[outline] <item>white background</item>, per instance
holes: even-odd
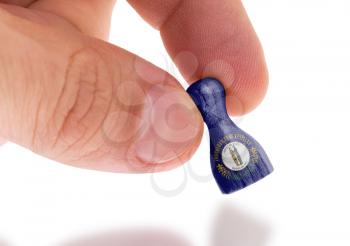
[[[0,245],[22,245],[27,246],[56,245],[95,246],[100,245],[145,246],[172,245],[230,246],[350,245],[350,181],[349,118],[350,92],[350,2],[343,0],[246,0],[245,5],[264,47],[270,72],[270,87],[266,99],[258,109],[238,121],[241,127],[259,140],[268,153],[276,171],[270,176],[256,184],[229,196],[222,196],[210,174],[208,142],[205,138],[193,159],[182,168],[166,173],[151,175],[130,175],[98,172],[78,169],[50,161],[12,144],[8,144],[0,148]],[[116,6],[110,41],[138,54],[172,73],[181,79],[165,53],[158,33],[142,21],[124,0],[120,0]],[[151,182],[152,177],[160,189],[174,189],[182,184],[184,177],[188,177],[183,190],[176,196],[166,197],[155,190]]]

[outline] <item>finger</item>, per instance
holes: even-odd
[[[142,0],[128,0],[131,5],[140,13],[142,17],[152,25],[160,30],[166,48],[186,80],[190,83],[204,77],[215,77],[221,80],[226,88],[228,109],[231,114],[238,115],[244,114],[252,110],[262,101],[267,89],[267,71],[262,48],[240,0],[224,0],[220,1],[204,0],[156,0],[152,1]]]
[[[0,39],[3,40],[0,51],[0,136],[54,160],[80,167],[119,172],[147,172],[165,170],[178,166],[187,160],[198,146],[201,138],[203,128],[200,116],[191,100],[176,80],[167,73],[138,57],[124,50],[97,39],[91,38],[69,27],[67,23],[49,15],[37,14],[26,9],[6,6],[0,9]]]
[[[36,1],[37,0],[0,0],[0,3],[7,4],[12,4],[21,6],[26,7],[28,6],[32,3]]]
[[[115,4],[116,0],[59,0],[61,1],[53,0],[39,0],[32,3],[29,8],[48,12],[53,13],[59,16],[63,17],[74,25],[80,30],[84,33],[92,36],[106,40],[108,39],[109,32],[110,26],[110,21],[114,4]]]
[[[0,0],[0,3],[17,5],[43,11],[49,12],[65,18],[84,33],[102,39],[108,39],[110,20],[114,4],[115,4],[116,0],[64,0],[57,1],[53,0]]]

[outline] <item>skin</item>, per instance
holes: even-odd
[[[203,121],[197,109],[178,81],[166,72],[131,53],[107,42],[110,20],[115,0],[0,0],[0,143],[6,139],[29,149],[36,153],[60,162],[78,167],[107,171],[136,173],[164,171],[181,165],[191,157],[200,143],[203,131]],[[223,0],[219,1],[205,0],[129,0],[130,5],[151,25],[159,30],[165,46],[180,71],[189,84],[201,78],[210,76],[220,79],[225,86],[227,97],[227,107],[231,115],[242,115],[251,111],[262,101],[267,89],[267,71],[261,46],[240,0]]]

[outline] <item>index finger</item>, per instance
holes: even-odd
[[[214,77],[222,81],[226,89],[228,110],[231,115],[242,115],[254,109],[262,100],[266,92],[268,83],[268,74],[263,52],[259,40],[240,0],[222,0],[218,1],[206,0],[155,0],[151,1],[145,0],[127,0],[141,16],[153,26],[160,30],[163,41],[170,55],[186,80],[191,83],[205,77]]]

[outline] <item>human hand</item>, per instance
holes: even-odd
[[[133,54],[106,42],[114,0],[0,0],[0,136],[54,160],[79,167],[116,172],[149,172],[167,170],[183,163],[189,159],[199,145],[203,130],[202,118],[190,98],[177,80],[164,71]],[[264,97],[267,87],[267,71],[260,43],[239,0],[214,1],[210,0],[129,0],[129,2],[144,19],[160,31],[164,43],[170,55],[186,80],[190,83],[204,77],[216,77],[224,83],[227,95],[227,106],[231,115],[242,115],[254,109]]]

